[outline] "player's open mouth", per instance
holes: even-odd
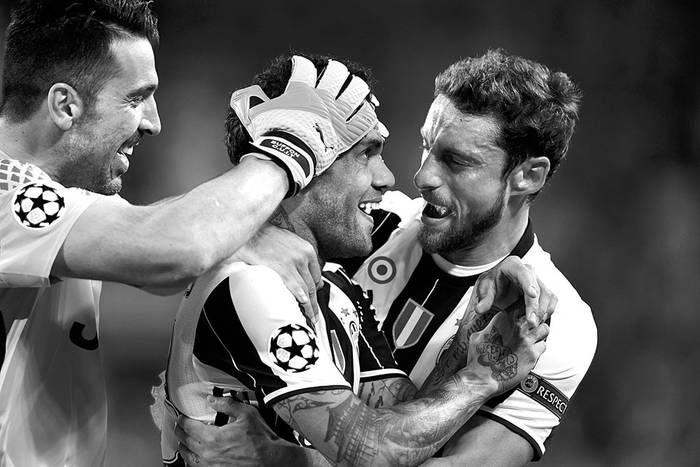
[[[379,209],[379,201],[366,201],[364,202],[360,202],[358,205],[359,209],[368,216],[372,217],[371,216],[371,211]]]
[[[428,202],[427,201],[422,213],[426,217],[436,219],[441,219],[446,217],[452,214],[452,210],[446,207],[438,205]]]
[[[123,147],[118,150],[118,154],[122,155],[126,157],[130,157],[133,154],[134,146],[126,146],[128,147]]]

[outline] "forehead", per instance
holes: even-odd
[[[117,70],[117,72],[111,81],[116,81],[120,84],[129,88],[136,88],[158,86],[158,78],[155,67],[155,60],[153,50],[149,41],[144,38],[134,38],[128,37],[116,40],[111,44],[110,48]]]
[[[459,110],[449,98],[443,95],[438,95],[431,105],[421,131],[423,137],[429,145],[437,144],[455,146],[456,148],[473,151],[484,150],[500,150],[496,144],[500,129],[498,121],[490,116],[466,114]]]

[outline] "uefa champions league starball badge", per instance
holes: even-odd
[[[270,341],[270,350],[274,363],[284,370],[295,373],[306,371],[314,365],[319,357],[319,350],[316,342],[316,338],[313,332],[298,324],[288,324],[277,329],[273,334]]]
[[[42,182],[36,182],[27,185],[19,189],[15,196],[12,208],[15,217],[21,225],[33,229],[38,229],[48,227],[58,220],[65,211],[65,199],[58,193],[57,189]]]

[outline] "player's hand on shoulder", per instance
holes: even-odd
[[[469,380],[482,386],[491,397],[509,390],[521,381],[531,371],[546,348],[545,340],[549,333],[549,327],[545,322],[533,326],[524,315],[521,304],[515,303],[510,309],[497,312],[483,330],[475,332],[469,337],[469,347],[466,366],[463,370]]]
[[[297,301],[303,305],[305,312],[314,322],[319,311],[316,295],[316,291],[322,284],[321,269],[316,252],[312,245],[289,230],[283,229],[270,224],[265,224],[249,242],[236,252],[233,259],[249,264],[266,266],[275,271],[282,279],[285,285],[295,297]]]
[[[208,402],[213,409],[229,416],[229,423],[222,426],[209,425],[183,416],[178,417],[175,433],[180,444],[179,449],[180,454],[189,466],[255,466],[280,465],[279,448],[289,444],[275,435],[266,424],[254,407],[239,402],[230,397],[209,397]]]

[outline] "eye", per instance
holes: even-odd
[[[144,96],[138,95],[136,96],[132,96],[128,97],[127,102],[130,106],[135,107],[136,107],[141,104],[144,100]]]

